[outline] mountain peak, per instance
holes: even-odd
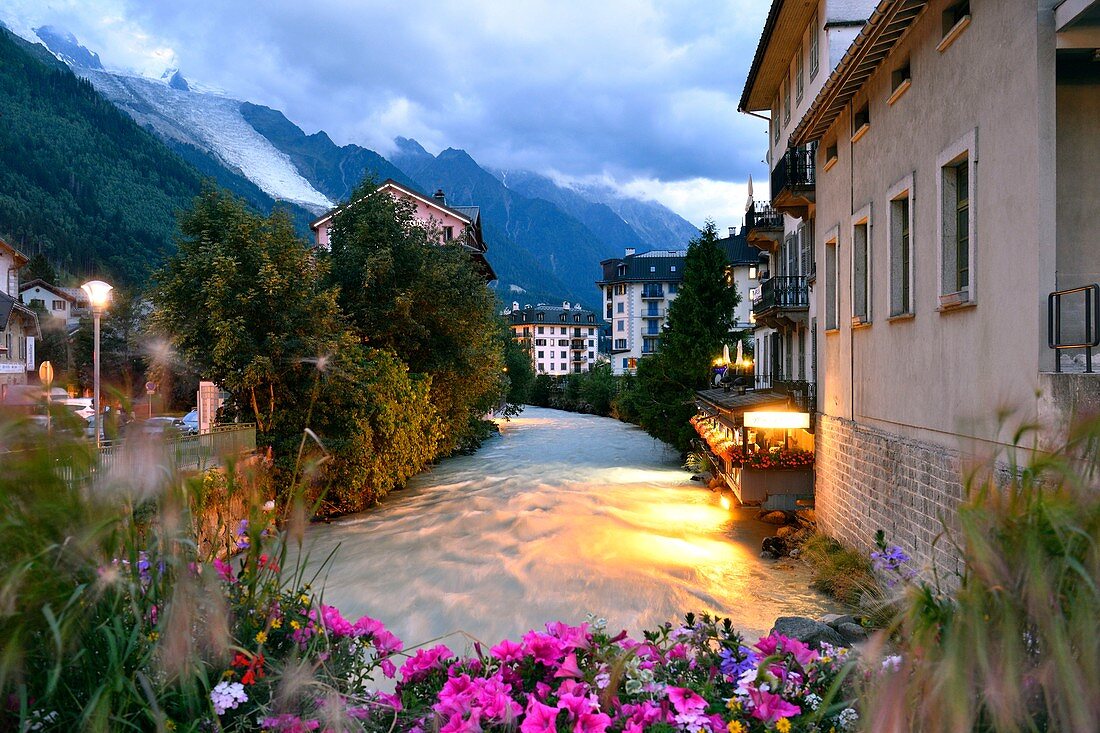
[[[394,139],[397,149],[397,154],[402,155],[418,157],[426,156],[432,157],[430,153],[416,140],[399,136]]]
[[[90,51],[79,43],[78,39],[70,31],[54,26],[46,25],[33,29],[35,33],[52,53],[69,65],[74,67],[103,70],[99,55]]]
[[[162,75],[161,79],[167,83],[169,87],[181,91],[190,91],[190,86],[180,71],[175,68],[168,68]]]

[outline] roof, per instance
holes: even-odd
[[[23,305],[20,301],[6,293],[0,292],[0,330],[7,329],[10,318],[13,313],[18,313],[29,319],[33,322],[35,334],[38,334],[38,323],[37,316],[33,310]]]
[[[474,224],[479,217],[479,207],[475,206],[452,207],[441,202],[433,197],[404,185],[390,178],[378,186],[375,192],[390,188],[395,189],[406,195],[438,210],[456,217],[468,224]],[[310,223],[310,228],[315,230],[348,207],[354,205],[364,199],[358,199],[353,202],[333,209]]]
[[[27,256],[2,239],[0,239],[0,249],[6,250],[11,253],[18,264],[21,265],[25,264],[30,261]]]
[[[536,306],[514,310],[507,316],[510,324],[538,323],[553,324],[567,323],[574,326],[577,322],[574,317],[578,315],[581,319],[579,324],[588,324],[599,325],[599,318],[594,311],[582,308],[574,308],[566,309],[561,306],[552,306],[544,304],[540,304]],[[536,314],[543,314],[543,319],[539,321]],[[566,315],[566,321],[561,320],[562,315]]]
[[[775,95],[783,79],[787,76],[790,62],[801,44],[804,30],[818,7],[817,0],[773,0],[748,75],[738,108],[741,112],[770,110]]]
[[[34,287],[40,287],[53,293],[74,303],[79,302],[86,302],[88,299],[85,293],[79,288],[71,288],[55,286],[41,279],[34,279],[20,285],[19,292],[22,293]]]
[[[789,145],[798,146],[821,139],[855,95],[879,68],[928,5],[928,0],[881,0],[839,63],[831,74],[792,134]]]
[[[724,388],[715,388],[696,392],[697,399],[722,412],[741,413],[748,410],[768,405],[786,405],[789,400],[788,396],[782,393],[770,390],[750,390],[741,395],[735,390],[728,391]]]
[[[648,281],[679,282],[683,280],[683,265],[688,250],[652,250],[642,253],[627,255],[622,258],[612,258],[601,262],[603,277],[596,284],[605,284],[617,282],[644,282]],[[742,233],[717,240],[718,247],[723,250],[729,263],[735,265],[750,265],[759,263],[762,259],[760,250],[750,246],[743,230]]]

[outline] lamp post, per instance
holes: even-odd
[[[113,287],[107,283],[99,280],[92,280],[82,285],[81,289],[87,294],[92,309],[94,329],[93,354],[93,402],[95,413],[94,427],[93,428],[97,447],[101,446],[102,409],[101,411],[100,388],[100,321],[102,313],[109,299],[109,294]]]

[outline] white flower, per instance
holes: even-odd
[[[886,656],[882,661],[882,671],[887,672],[897,672],[901,669],[903,658],[899,655]]]
[[[816,711],[822,702],[821,698],[815,694],[810,693],[803,698],[805,703],[812,711]]]
[[[274,511],[275,507],[275,503],[274,500],[269,500],[264,503],[263,508],[262,506],[263,511],[268,511],[266,512]]]
[[[837,722],[841,729],[846,730],[853,729],[859,716],[856,710],[852,708],[846,708],[837,715]]]
[[[228,710],[237,708],[239,704],[248,700],[248,696],[245,692],[242,684],[237,682],[231,683],[223,681],[216,685],[210,695],[216,714],[220,716]]]
[[[598,689],[605,689],[610,683],[610,677],[608,673],[604,672],[597,675],[594,679],[595,684]]]

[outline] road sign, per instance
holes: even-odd
[[[154,381],[149,381],[145,383],[145,388],[148,394],[154,394],[156,391],[157,385]]]
[[[48,387],[51,385],[54,377],[54,370],[50,361],[43,361],[38,370],[40,381]]]

